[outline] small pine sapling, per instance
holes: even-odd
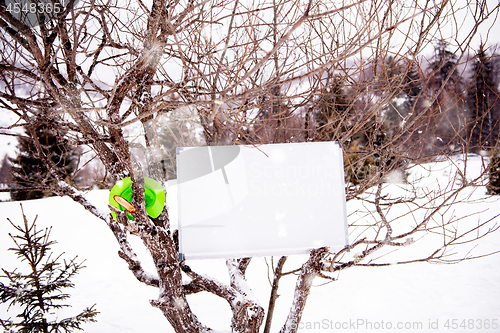
[[[17,226],[9,219],[10,224],[17,230],[17,235],[8,234],[15,243],[15,247],[8,249],[15,252],[20,261],[28,264],[29,268],[26,273],[17,270],[11,271],[2,268],[3,273],[0,277],[0,303],[9,303],[9,309],[15,306],[23,311],[16,316],[19,320],[15,321],[11,319],[0,319],[0,323],[5,332],[41,332],[46,333],[71,332],[76,329],[81,330],[81,323],[96,322],[94,318],[98,313],[93,306],[72,317],[59,319],[57,311],[70,305],[60,303],[71,296],[61,291],[66,288],[73,288],[74,284],[70,280],[84,267],[82,263],[77,263],[75,258],[69,261],[64,260],[60,261],[61,255],[53,258],[49,248],[57,242],[49,240],[51,229],[37,230],[36,225],[36,216],[32,223],[28,222],[21,204],[21,209],[23,217],[23,224]]]

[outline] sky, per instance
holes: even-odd
[[[465,4],[466,0],[458,0],[457,5],[461,8],[458,12],[458,21],[459,25],[455,25],[450,22],[448,30],[449,30],[449,36],[452,37],[456,35],[458,40],[463,40],[474,27],[474,21],[472,15],[474,8],[467,8]],[[481,40],[488,43],[489,45],[500,44],[500,19],[497,11],[495,16],[491,16],[486,19],[484,23],[482,23],[478,31],[478,35],[473,38],[472,46],[475,47],[480,44]],[[499,6],[499,2],[495,0],[486,0],[487,7],[491,10],[497,6]]]

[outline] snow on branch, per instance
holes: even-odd
[[[304,308],[311,289],[314,278],[320,274],[322,267],[322,262],[324,258],[328,253],[327,248],[321,248],[314,250],[312,250],[309,259],[302,266],[296,285],[293,302],[285,323],[279,333],[297,333],[298,325],[301,320]]]
[[[143,268],[141,264],[127,239],[126,233],[123,230],[115,221],[110,222],[110,227],[117,240],[119,244],[121,249],[118,253],[119,256],[128,263],[129,269],[139,281],[151,286],[159,287],[160,282],[158,277],[146,272]]]
[[[110,218],[108,213],[98,208],[92,204],[89,200],[85,198],[82,192],[73,187],[61,180],[57,182],[57,186],[52,186],[51,188],[52,192],[62,196],[68,196],[76,202],[80,204],[88,211],[97,217],[109,224]]]

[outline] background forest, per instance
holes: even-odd
[[[432,57],[419,60],[389,56],[364,65],[363,71],[352,78],[348,68],[329,71],[318,80],[318,90],[305,105],[293,105],[283,86],[273,87],[259,95],[253,109],[248,111],[249,127],[238,128],[227,119],[216,134],[220,137],[203,136],[200,118],[186,107],[171,112],[163,119],[168,126],[163,127],[159,143],[162,149],[164,170],[167,179],[175,179],[175,147],[204,145],[216,140],[218,144],[235,144],[301,142],[331,140],[341,142],[345,153],[346,181],[354,185],[371,174],[379,163],[395,166],[447,154],[466,152],[486,155],[498,145],[500,121],[500,60],[496,45],[488,47],[482,44],[459,56],[446,41],[437,41]],[[81,153],[71,146],[66,138],[57,137],[51,129],[50,120],[41,118],[38,126],[33,134],[40,138],[44,148],[55,164],[60,175],[83,189],[94,185],[104,188],[113,184],[105,177],[102,165],[88,157],[83,164]],[[5,156],[0,171],[3,186],[10,191],[13,200],[38,198],[51,194],[38,189],[18,191],[13,189],[31,186],[39,178],[49,181],[55,179],[36,157],[36,148],[29,138],[20,137],[15,157]],[[413,123],[411,131],[407,131],[407,123]],[[28,128],[24,128],[25,133],[30,133]],[[380,106],[381,97],[385,102]],[[387,86],[391,92],[387,96]]]

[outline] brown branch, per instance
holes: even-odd
[[[282,271],[287,258],[286,256],[282,256],[279,260],[276,267],[274,271],[274,277],[268,307],[267,315],[264,329],[264,333],[269,333],[271,328],[272,320],[274,316],[274,312],[277,298],[279,297],[278,292],[279,285],[279,281],[283,275],[282,276]]]
[[[33,107],[52,108],[56,106],[58,104],[54,103],[51,99],[32,99],[22,98],[1,92],[0,93],[0,98],[3,98],[11,102],[16,104],[20,107],[26,107],[24,106]]]

